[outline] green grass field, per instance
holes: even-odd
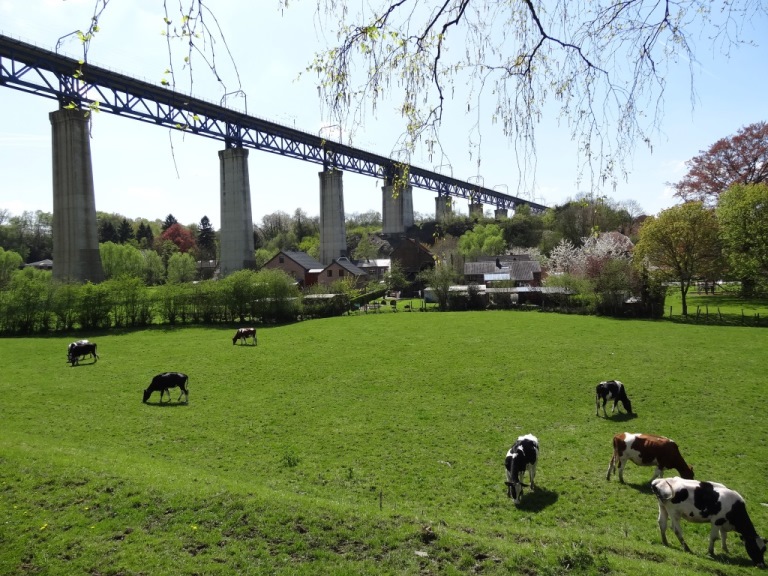
[[[72,368],[65,361],[66,345],[75,337],[17,338],[0,340],[0,573],[61,575],[254,574],[555,574],[700,575],[754,574],[738,535],[730,534],[730,555],[706,556],[709,526],[684,524],[685,537],[694,554],[684,554],[670,529],[670,548],[660,545],[656,503],[648,485],[653,469],[627,465],[625,485],[605,479],[613,434],[624,431],[656,433],[674,437],[699,479],[717,480],[740,492],[760,535],[768,534],[768,421],[765,416],[766,330],[521,312],[363,314],[259,329],[259,346],[231,346],[232,328],[156,329],[88,337],[98,344],[99,362]],[[506,497],[503,457],[516,436],[533,432],[542,444],[536,493],[526,492],[518,508]],[[594,417],[594,386],[608,377],[623,380],[638,416]],[[142,392],[154,374],[168,369],[189,373],[190,404],[158,403],[158,393],[142,405]]]

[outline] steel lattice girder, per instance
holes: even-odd
[[[546,206],[505,194],[414,166],[408,166],[391,159],[242,113],[153,84],[85,63],[0,35],[0,85],[57,100],[60,106],[88,107],[190,133],[223,141],[227,147],[249,147],[323,165],[325,169],[335,168],[387,180],[394,174],[408,170],[408,185],[437,192],[439,196],[456,196],[478,203],[493,205],[500,209],[512,209],[521,204],[529,205],[534,213],[546,211]]]

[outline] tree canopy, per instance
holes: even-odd
[[[720,196],[716,211],[724,250],[732,275],[741,281],[743,294],[749,295],[762,284],[764,289],[768,279],[768,183],[760,184],[740,184],[732,186]]]
[[[687,315],[687,305],[686,296],[692,282],[698,278],[713,279],[720,269],[721,258],[718,223],[714,211],[708,209],[700,202],[691,202],[664,210],[656,217],[650,217],[644,223],[640,231],[640,240],[635,249],[634,258],[638,265],[652,267],[659,276],[679,283],[682,299],[683,315]]]
[[[673,185],[676,195],[686,201],[697,200],[709,205],[716,204],[720,195],[733,185],[740,184],[757,184],[768,180],[768,122],[759,122],[741,128],[733,135],[720,139],[705,151],[701,151],[697,156],[686,162],[687,172],[683,179]]]

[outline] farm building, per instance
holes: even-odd
[[[305,252],[282,250],[277,254],[264,265],[264,268],[277,269],[282,270],[295,279],[300,287],[312,286],[318,282],[318,278],[325,266]]]

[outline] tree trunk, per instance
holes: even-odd
[[[681,282],[680,288],[681,288],[682,312],[682,316],[687,316],[687,302],[686,298],[689,285],[686,284],[686,282]]]

